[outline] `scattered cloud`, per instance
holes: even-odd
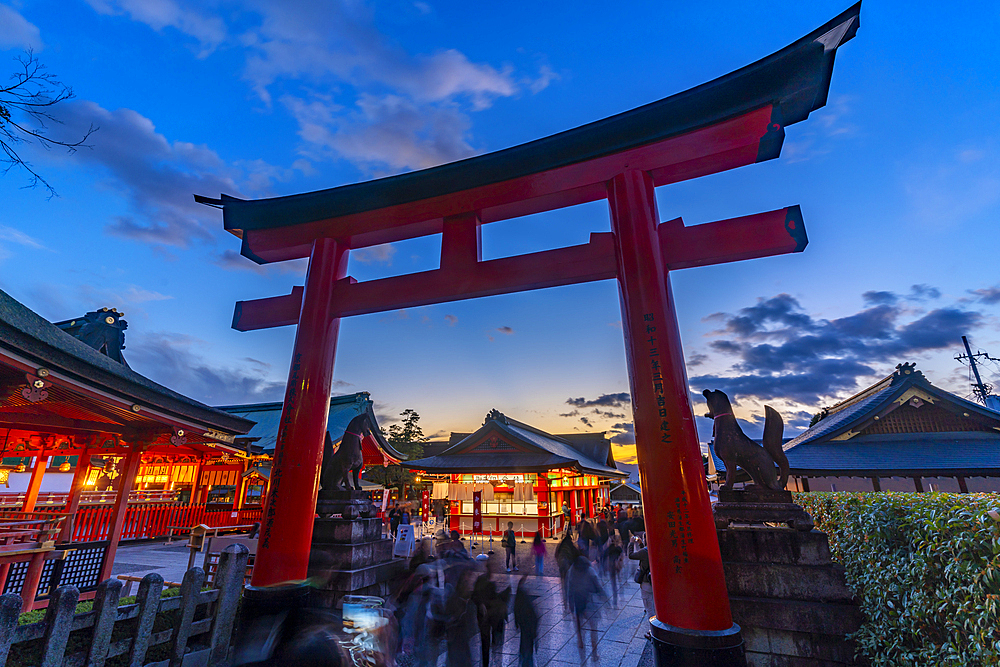
[[[620,445],[635,445],[634,423],[630,422],[620,422],[614,424],[608,431],[613,434],[611,438],[612,443]]]
[[[383,264],[387,266],[391,266],[393,257],[396,252],[396,248],[391,244],[380,245],[367,247],[351,251],[351,258],[363,264]]]
[[[713,319],[723,322],[709,348],[724,355],[738,357],[727,375],[707,374],[690,378],[693,389],[722,389],[735,399],[748,396],[763,400],[782,399],[812,405],[843,392],[857,389],[859,380],[877,375],[884,366],[892,366],[914,355],[953,346],[960,336],[980,325],[985,320],[981,313],[953,305],[934,309],[927,312],[913,310],[900,303],[908,299],[939,298],[940,292],[935,288],[918,284],[906,296],[885,292],[866,292],[863,296],[865,306],[859,313],[831,320],[815,318],[804,310],[796,299],[787,294],[761,299],[753,306],[741,309],[737,314],[717,314]]]
[[[239,252],[229,249],[215,255],[212,263],[226,270],[249,271],[259,274],[267,273],[265,267],[257,264],[243,256]]]
[[[47,249],[41,242],[18,229],[0,224],[0,262],[12,255],[9,245],[12,244],[35,250],[43,249]]]
[[[991,287],[973,290],[969,290],[969,293],[975,295],[976,298],[983,303],[990,305],[1000,303],[1000,284]]]
[[[259,363],[236,368],[213,365],[204,358],[209,352],[207,344],[193,337],[181,334],[161,332],[141,334],[129,339],[126,355],[131,367],[138,372],[171,389],[211,405],[221,405],[282,400],[286,382],[271,377]]]
[[[171,142],[157,130],[151,120],[131,109],[108,110],[91,101],[70,101],[59,109],[60,131],[77,137],[81,130],[93,125],[101,129],[90,139],[90,148],[81,149],[72,155],[52,159],[72,160],[99,167],[100,184],[112,192],[122,194],[129,206],[129,212],[115,217],[105,229],[109,234],[154,245],[186,248],[197,242],[211,242],[220,227],[218,213],[193,201],[193,193],[216,194],[223,192],[237,195],[253,181],[268,181],[271,175],[260,176],[273,168],[259,161],[240,165],[229,165],[207,146],[178,141]]]
[[[703,364],[709,359],[708,355],[702,353],[694,352],[689,355],[687,361],[687,367],[696,367]]]
[[[561,79],[560,75],[555,72],[549,65],[541,65],[538,77],[528,83],[528,87],[532,93],[536,94],[544,90],[553,82]]]
[[[816,122],[796,132],[793,137],[786,138],[782,148],[782,159],[787,163],[801,162],[821,157],[834,150],[834,142],[856,134],[858,128],[848,120],[852,114],[853,97],[847,95],[840,95],[831,98],[825,107],[817,112],[811,119],[815,118]]]
[[[624,407],[631,404],[631,395],[627,392],[621,392],[612,394],[604,394],[595,399],[577,398],[568,398],[566,404],[579,408],[594,407]]]
[[[495,330],[506,335],[513,335],[515,332],[513,328],[509,326],[501,326]]]
[[[458,320],[457,316],[450,314],[446,314],[444,317],[445,321],[447,322],[449,326],[454,326],[457,324]]]
[[[173,0],[87,0],[88,4],[99,13],[107,15],[127,15],[133,20],[146,24],[158,32],[170,27],[196,39],[200,43],[199,56],[204,57],[210,54],[227,36],[226,26],[221,19],[207,15],[195,8]]]
[[[8,5],[0,4],[0,50],[6,50],[11,49],[41,51],[44,47],[39,30],[36,26],[28,21],[17,11]]]

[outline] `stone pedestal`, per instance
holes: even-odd
[[[748,666],[753,667],[830,667],[854,664],[854,646],[845,636],[857,630],[863,618],[845,582],[843,567],[831,561],[827,534],[815,530],[803,531],[784,528],[750,526],[717,530],[734,622],[741,626]]]
[[[749,484],[745,489],[719,489],[719,500],[713,507],[713,515],[717,529],[724,529],[733,524],[748,524],[783,523],[799,531],[813,530],[814,524],[808,513],[800,506],[794,504],[791,492],[786,490],[777,491]]]
[[[344,595],[373,595],[384,597],[389,594],[389,583],[405,566],[405,559],[392,558],[393,540],[382,538],[382,521],[367,510],[371,505],[365,492],[344,491],[320,500],[326,503],[315,520],[309,569],[309,576],[323,580],[325,584],[316,592],[326,604],[334,605]],[[341,517],[323,518],[330,514],[341,514]]]

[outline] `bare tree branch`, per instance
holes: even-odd
[[[51,113],[50,109],[59,103],[74,98],[73,90],[48,72],[29,49],[25,54],[14,58],[19,66],[10,78],[11,84],[0,87],[0,164],[6,165],[1,169],[4,176],[15,167],[23,168],[28,174],[28,183],[25,187],[32,188],[41,185],[48,191],[50,198],[58,195],[54,189],[21,155],[15,147],[19,144],[36,144],[46,149],[54,147],[64,148],[71,153],[80,147],[89,147],[85,142],[98,128],[91,125],[79,140],[54,139],[46,134],[50,123],[63,123]]]

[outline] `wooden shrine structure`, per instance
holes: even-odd
[[[235,525],[260,519],[261,509],[241,513],[226,511],[213,521],[203,499],[212,481],[226,480],[236,483],[248,465],[246,434],[253,422],[192,400],[155,383],[129,368],[122,358],[108,353],[107,339],[86,341],[47,321],[0,290],[0,456],[22,462],[16,468],[0,467],[0,481],[8,481],[12,472],[27,467],[24,461],[33,462],[27,490],[16,497],[20,505],[4,504],[0,511],[0,591],[22,592],[26,601],[47,597],[50,581],[75,584],[83,591],[94,591],[98,583],[109,577],[118,541],[132,537],[151,537],[159,529],[164,536],[169,525],[219,524]],[[45,560],[41,572],[31,568],[43,560],[4,560],[4,533],[24,532],[24,527],[49,533],[46,539],[25,539],[49,551],[63,549],[64,558]],[[164,485],[172,474],[190,480],[193,503],[162,502],[163,497],[151,500],[137,485]],[[63,495],[39,493],[50,459],[60,458],[57,471],[73,471],[71,487]],[[106,333],[125,330],[120,312],[105,310],[92,312],[91,323]],[[85,499],[95,500],[87,482],[107,481],[98,498],[112,501],[80,508]],[[30,521],[47,522],[58,527],[56,536]]]
[[[859,28],[860,3],[798,41],[764,59],[698,87],[609,118],[511,148],[415,172],[305,194],[249,201],[225,195],[195,200],[222,209],[225,228],[242,239],[241,254],[261,264],[309,257],[306,283],[288,295],[237,303],[232,326],[243,331],[295,324],[297,328],[253,581],[256,588],[305,578],[307,571],[322,450],[341,317],[604,279],[618,280],[646,524],[649,533],[662,538],[648,543],[656,616],[650,620],[658,664],[745,665],[740,629],[733,624],[694,420],[669,279],[669,271],[804,250],[807,240],[798,206],[689,227],[679,218],[660,223],[654,188],[779,157],[786,129],[826,103],[836,52]],[[599,200],[609,203],[612,233],[593,234],[588,244],[483,262],[480,229],[483,224]],[[441,233],[440,269],[359,283],[346,275],[350,250]]]

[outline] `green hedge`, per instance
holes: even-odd
[[[796,493],[796,501],[812,515],[818,529],[828,533],[833,557],[845,566],[848,584],[856,594],[867,620],[855,636],[859,653],[874,666],[1000,666],[1000,525],[989,516],[987,511],[1000,509],[1000,496],[987,494],[901,493]]]

